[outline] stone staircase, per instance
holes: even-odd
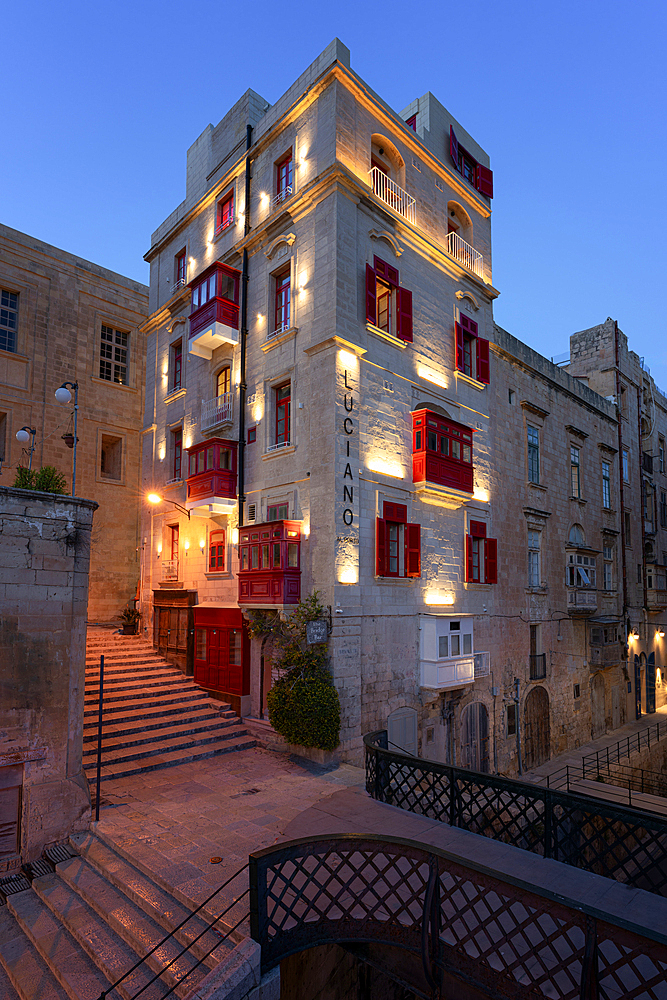
[[[47,858],[27,866],[23,875],[0,881],[0,939],[0,1000],[95,1000],[124,974],[131,973],[109,996],[110,1000],[130,1000],[143,988],[142,1000],[162,1000],[175,984],[172,996],[184,999],[220,962],[228,962],[234,948],[244,937],[239,930],[223,940],[226,925],[210,930],[211,914],[192,917],[182,929],[175,930],[191,910],[120,853],[108,841],[88,833],[72,836],[68,849],[59,848],[60,855],[73,855],[53,864]],[[129,971],[173,930],[175,934],[134,970]],[[153,984],[146,986],[156,973],[163,973]],[[178,953],[190,945],[190,950],[182,956]]]
[[[92,783],[96,775],[100,654],[105,656],[102,758],[101,779],[119,778],[253,747],[257,742],[243,726],[228,704],[211,700],[200,687],[157,654],[151,645],[141,637],[125,636],[107,629],[89,628],[87,639],[83,745],[84,770]]]

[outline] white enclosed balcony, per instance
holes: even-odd
[[[479,277],[483,277],[483,259],[482,255],[461,238],[457,233],[452,232],[447,235],[446,253],[451,257],[461,264],[468,270],[475,274]]]
[[[200,425],[202,429],[209,429],[223,423],[231,422],[233,418],[233,395],[230,391],[209,400],[202,400],[201,405],[201,421]]]
[[[475,656],[464,656],[440,661],[435,661],[422,660],[420,666],[420,686],[427,688],[441,691],[459,688],[473,683],[475,678]]]
[[[416,200],[405,191],[377,167],[373,167],[371,171],[373,191],[377,198],[383,202],[395,212],[403,217],[413,225],[416,221]]]

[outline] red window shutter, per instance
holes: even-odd
[[[472,537],[485,538],[486,536],[486,523],[478,521],[472,520],[470,522],[470,534]]]
[[[450,124],[450,154],[456,170],[460,172],[458,152],[458,142],[452,126]]]
[[[460,371],[464,371],[463,331],[460,323],[455,323],[455,345],[456,369]]]
[[[416,115],[414,115],[405,121],[406,125],[415,131],[416,131]]]
[[[375,270],[367,264],[366,267],[366,317],[367,321],[375,325],[377,321],[377,301],[376,278]]]
[[[374,258],[374,265],[375,273],[380,277],[386,280],[388,276],[389,265],[383,260],[376,256]]]
[[[493,174],[491,170],[477,163],[475,175],[475,187],[480,193],[490,198],[493,198]]]
[[[416,524],[406,524],[404,536],[405,538],[405,555],[406,577],[418,577],[421,573],[421,556],[420,525]]]
[[[490,385],[489,341],[478,337],[477,342],[477,381]]]
[[[386,278],[388,283],[398,288],[399,282],[399,273],[397,269],[389,265],[385,265],[386,267]]]
[[[407,520],[407,505],[384,501],[383,506],[383,519],[404,524]]]
[[[472,582],[473,578],[473,548],[472,544],[473,540],[473,535],[465,535],[465,582]]]
[[[386,575],[386,521],[382,518],[378,517],[376,523],[376,576],[382,576]]]
[[[461,326],[464,331],[472,336],[477,337],[478,335],[478,324],[462,313],[460,315],[460,320]]]
[[[485,539],[484,548],[484,562],[485,582],[489,584],[497,584],[497,539]]]
[[[398,317],[397,330],[397,337],[406,342],[413,342],[413,336],[412,297],[412,291],[402,288],[397,289],[398,304],[397,313]]]

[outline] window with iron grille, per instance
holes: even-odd
[[[528,482],[540,485],[540,480],[539,440],[539,432],[537,428],[527,424],[527,442],[528,464]]]
[[[10,352],[16,352],[17,348],[18,308],[19,295],[3,288],[0,292],[0,349]]]
[[[100,378],[105,380],[124,385],[128,385],[128,367],[129,333],[117,330],[102,324],[101,329],[100,364]]]
[[[293,190],[293,167],[292,154],[291,150],[283,159],[276,164],[276,200],[283,200],[291,195]]]
[[[542,652],[541,643],[541,624],[530,624],[530,680],[537,680],[546,678],[546,654]]]
[[[186,250],[184,249],[177,254],[175,258],[175,281],[177,286],[183,286],[186,282]]]

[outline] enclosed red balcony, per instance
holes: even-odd
[[[227,513],[235,506],[237,497],[237,442],[219,438],[211,438],[189,449],[189,474],[186,485],[187,489],[186,508],[190,510],[201,508],[200,515]]]
[[[428,410],[420,410],[413,413],[413,480],[415,484],[426,483],[455,490],[472,493],[473,488],[472,441],[473,429],[447,419],[436,413]]]
[[[283,605],[298,604],[300,596],[300,522],[278,520],[242,528],[240,532],[239,553],[239,596],[238,601],[240,605]]]
[[[214,349],[225,343],[236,345],[239,340],[239,310],[238,301],[240,272],[218,262],[210,267],[188,285],[192,290],[192,304],[190,318],[189,353],[210,360]]]

